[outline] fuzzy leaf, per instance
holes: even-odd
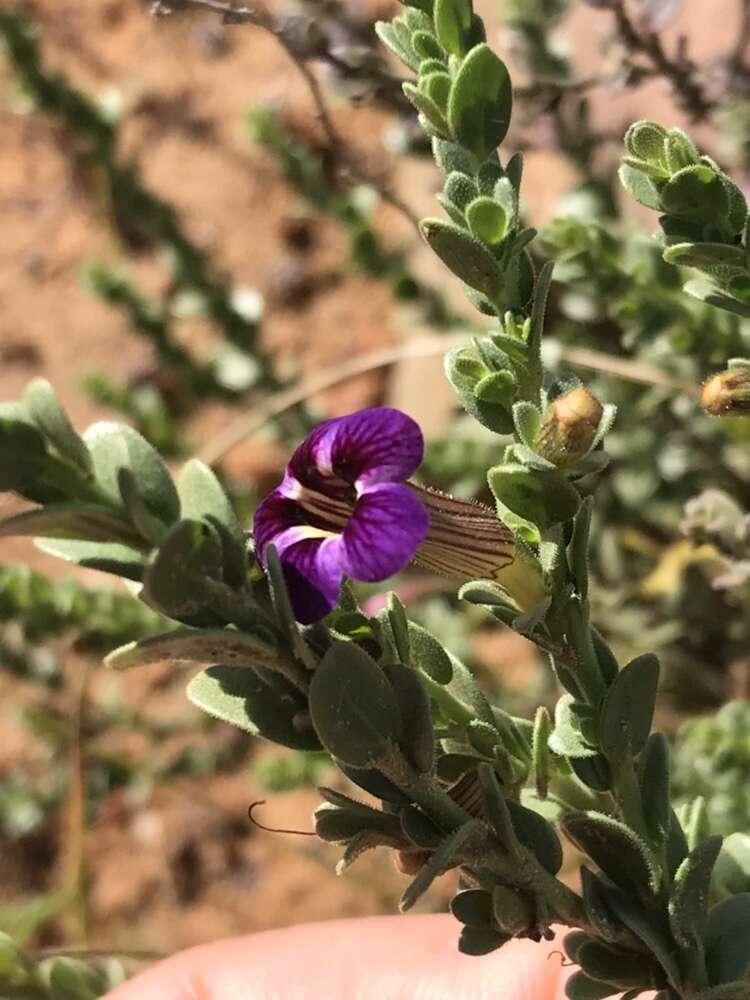
[[[659,212],[662,208],[660,194],[658,189],[651,178],[641,171],[634,168],[626,163],[622,163],[618,172],[621,183],[631,196],[642,205]]]
[[[455,56],[462,57],[466,49],[466,45],[472,25],[473,15],[471,0],[435,0],[434,7],[434,21],[437,37],[442,47],[448,52]]]
[[[430,774],[433,768],[435,742],[429,698],[419,674],[411,668],[400,663],[385,665],[384,671],[394,690],[401,719],[399,743],[406,757],[419,774]]]
[[[448,108],[448,121],[457,141],[472,151],[479,161],[483,162],[502,142],[510,124],[512,108],[512,87],[506,66],[487,44],[481,44],[472,49],[462,63],[453,85]],[[449,0],[461,4],[465,0]]]
[[[562,821],[563,830],[572,842],[588,855],[615,884],[628,891],[654,889],[657,877],[645,846],[633,831],[617,820],[603,814],[589,812],[567,817]]]
[[[481,241],[453,224],[436,219],[424,219],[420,224],[420,231],[424,239],[448,268],[470,287],[484,294],[493,302],[500,296],[504,282],[503,273],[497,260]]]
[[[189,661],[230,666],[274,666],[278,661],[278,648],[270,638],[252,635],[232,629],[195,629],[183,628],[123,645],[110,653],[103,662],[118,671],[165,661]]]
[[[332,755],[352,767],[367,768],[375,766],[398,742],[401,722],[397,700],[392,687],[382,670],[363,650],[350,642],[336,642],[330,647],[314,673],[309,693],[310,711],[314,726],[323,744]]]
[[[636,658],[623,667],[610,686],[602,707],[600,726],[600,739],[603,752],[614,764],[623,761],[629,753],[637,755],[643,748],[651,730],[659,677],[659,661],[653,654],[645,654]]]
[[[711,983],[715,985],[743,980],[750,972],[750,893],[741,893],[720,903],[710,911],[703,939],[706,953],[706,963]]]
[[[86,473],[90,472],[92,468],[91,454],[83,440],[74,429],[53,388],[45,379],[35,378],[25,389],[23,400],[34,423],[52,443],[59,453]]]
[[[321,744],[312,729],[298,724],[299,715],[305,712],[306,704],[300,693],[280,676],[266,671],[223,666],[213,666],[196,675],[187,686],[186,693],[191,702],[210,715],[255,735],[296,750],[321,750]]]
[[[480,196],[471,202],[466,208],[466,219],[472,233],[485,244],[493,246],[502,242],[508,232],[508,219],[504,208],[491,198],[484,196]]]
[[[675,874],[674,883],[669,902],[670,925],[676,941],[686,948],[694,948],[698,946],[705,930],[708,918],[709,889],[713,868],[722,846],[722,838],[718,835],[702,841],[688,856]]]

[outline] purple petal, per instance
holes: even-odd
[[[411,560],[427,533],[429,526],[429,516],[425,507],[407,486],[393,483],[381,483],[368,488],[359,498],[353,515],[342,536],[345,553],[342,562],[345,573],[355,579],[368,582],[384,580],[398,572]]]
[[[275,541],[279,536],[289,528],[306,524],[305,519],[298,503],[284,495],[279,487],[268,495],[257,508],[254,516],[253,535],[257,554],[262,563],[264,559],[264,553],[268,544]]]
[[[306,523],[304,513],[296,501],[283,495],[280,488],[271,493],[258,507],[255,514],[253,532],[257,553],[261,562],[265,564],[265,550],[270,543],[274,544],[280,559],[295,616],[302,624],[308,624],[324,617],[336,605],[343,575],[341,564],[344,551],[341,536],[324,533]]]
[[[301,624],[310,624],[324,618],[337,604],[344,572],[342,568],[343,544],[340,536],[324,538],[304,538],[286,546],[280,556],[282,568],[295,617]]]
[[[422,434],[416,422],[399,410],[381,407],[362,410],[344,417],[328,421],[315,429],[295,452],[289,464],[289,472],[303,485],[319,490],[330,491],[332,479],[361,488],[374,483],[406,480],[422,462],[424,444]]]

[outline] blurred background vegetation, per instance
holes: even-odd
[[[362,0],[280,0],[230,20],[196,0],[79,0],[75,3],[35,0],[0,13],[0,197],[4,229],[0,256],[2,399],[15,398],[33,373],[50,378],[77,424],[124,416],[173,462],[195,453],[216,465],[247,522],[299,437],[317,418],[375,404],[396,404],[420,420],[429,442],[422,479],[462,496],[488,497],[483,471],[496,460],[497,440],[461,415],[440,375],[440,355],[479,323],[416,237],[414,219],[431,208],[437,177],[396,70],[377,43],[372,27],[393,5]],[[750,172],[750,5],[742,0],[698,0],[485,0],[477,5],[514,72],[517,114],[508,145],[526,154],[526,213],[556,266],[548,329],[549,364],[580,372],[600,398],[620,407],[607,447],[613,458],[597,497],[594,556],[596,621],[623,660],[650,647],[665,665],[660,725],[674,737],[676,794],[688,810],[700,795],[711,824],[750,852],[750,518],[750,425],[737,418],[708,418],[697,402],[702,380],[750,347],[750,322],[684,295],[679,270],[665,263],[650,233],[656,224],[618,191],[616,168],[626,125],[644,115],[686,128],[747,193]],[[0,992],[15,997],[97,997],[124,972],[111,958],[80,964],[71,949],[122,956],[126,966],[210,937],[313,919],[392,910],[400,879],[385,855],[367,862],[344,883],[336,882],[328,846],[259,831],[245,819],[249,803],[268,794],[268,823],[305,830],[328,764],[322,755],[280,754],[198,714],[183,698],[184,679],[159,666],[123,679],[100,668],[102,653],[161,627],[159,619],[101,576],[65,570],[23,541],[1,541],[0,674],[3,738],[0,784]],[[521,714],[554,697],[549,673],[528,643],[456,602],[446,583],[414,571],[397,584],[410,612],[471,663],[508,709]],[[440,909],[450,891],[437,888],[422,905]]]

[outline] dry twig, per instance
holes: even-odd
[[[242,6],[236,7],[221,0],[156,0],[152,6],[152,14],[164,16],[190,7],[207,10],[220,15],[225,24],[249,24],[261,28],[273,36],[284,49],[303,77],[316,108],[317,115],[329,146],[336,157],[358,180],[373,187],[383,200],[399,211],[416,229],[418,220],[409,207],[390,188],[363,166],[360,156],[352,150],[346,139],[338,132],[331,115],[321,87],[315,75],[283,29],[283,24],[267,12]]]

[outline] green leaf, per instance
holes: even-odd
[[[471,0],[435,0],[434,7],[434,21],[437,38],[444,49],[454,55],[460,57],[464,55],[466,45],[472,25],[473,15]]]
[[[409,622],[403,605],[395,592],[390,591],[387,597],[387,615],[396,650],[402,663],[411,663],[410,648]]]
[[[589,705],[578,701],[569,693],[559,699],[555,708],[555,727],[549,738],[550,749],[557,754],[569,758],[591,758],[599,755],[596,734],[595,714]]]
[[[423,811],[413,804],[402,807],[400,815],[401,829],[410,842],[420,848],[431,850],[437,848],[445,837],[445,830],[440,829]]]
[[[750,304],[731,297],[720,290],[713,282],[703,279],[696,279],[686,283],[683,289],[686,293],[711,305],[744,318],[750,318]],[[730,280],[730,289],[732,284]]]
[[[457,226],[437,219],[424,219],[420,224],[420,231],[424,239],[448,268],[469,286],[484,294],[493,302],[498,299],[504,284],[503,274],[499,264],[482,242]]]
[[[48,472],[56,470],[58,463],[47,451],[44,437],[37,428],[30,423],[30,418],[20,420],[18,415],[26,412],[18,404],[4,404],[0,413],[0,492],[13,491],[39,503],[64,499],[65,494],[56,483],[50,481]]]
[[[486,927],[493,928],[494,922],[492,894],[482,889],[467,889],[458,892],[451,901],[450,908],[453,915],[460,923],[472,927]]]
[[[510,937],[525,936],[533,925],[534,915],[531,902],[528,897],[513,889],[505,886],[495,886],[492,893],[492,903],[495,922],[500,931]]]
[[[727,894],[750,893],[750,833],[736,832],[726,838],[714,869],[714,885],[723,893]]]
[[[726,224],[729,208],[729,197],[719,174],[708,166],[702,165],[695,165],[680,170],[665,184],[660,193],[662,208],[669,213],[699,219],[704,222],[719,225]]]
[[[466,859],[466,848],[470,841],[484,837],[486,832],[484,825],[479,820],[470,820],[448,837],[443,842],[426,862],[402,896],[399,906],[401,912],[407,912],[427,890],[437,877],[452,868],[460,866]]]
[[[385,665],[384,672],[393,687],[401,719],[399,743],[406,757],[419,774],[429,774],[433,770],[435,742],[429,698],[418,673],[411,668],[399,663]]]
[[[118,506],[121,502],[118,473],[121,468],[128,468],[134,476],[141,497],[147,510],[167,526],[171,527],[180,515],[180,500],[175,486],[160,456],[145,439],[130,427],[108,422],[101,422],[91,426],[84,434],[84,441],[90,452],[96,481]]]
[[[404,82],[401,87],[407,98],[418,111],[427,118],[441,136],[445,138],[450,138],[450,130],[443,112],[438,104],[420,87],[415,86],[408,82]]]
[[[426,73],[420,68],[419,89],[430,98],[439,109],[442,117],[446,110],[452,83],[450,75],[446,71]]]
[[[540,410],[530,402],[520,401],[513,405],[513,419],[516,432],[520,439],[529,448],[533,451],[542,418]]]
[[[664,139],[664,153],[669,172],[673,174],[683,169],[699,162],[700,155],[698,150],[690,138],[678,128],[671,128]]]
[[[517,840],[536,856],[541,865],[552,875],[556,875],[562,866],[563,854],[561,843],[553,827],[538,813],[508,798],[507,805]]]
[[[445,60],[445,53],[442,47],[433,35],[423,30],[418,30],[413,33],[411,41],[414,52],[421,60]],[[424,71],[420,62],[420,73]]]
[[[49,975],[49,983],[52,996],[57,1000],[95,1000],[102,995],[103,984],[99,975],[94,969],[85,963],[71,958],[64,957],[55,959],[51,967]]]
[[[398,816],[375,809],[349,799],[348,804],[340,805],[326,803],[318,807],[315,812],[315,832],[323,841],[334,843],[344,843],[365,832],[379,835],[380,843],[392,846],[406,846]],[[326,790],[320,789],[324,795]]]
[[[448,122],[458,142],[472,151],[479,161],[483,162],[501,143],[505,137],[510,123],[512,110],[512,86],[506,66],[487,44],[481,44],[472,49],[462,63],[454,82],[448,107]],[[462,5],[466,0],[447,0]]]
[[[509,804],[502,792],[497,776],[493,768],[489,764],[483,763],[478,766],[477,771],[482,791],[484,809],[486,816],[501,844],[506,850],[513,854],[517,854],[519,845],[513,820],[510,813]]]
[[[114,542],[143,549],[144,542],[129,524],[106,507],[73,503],[57,503],[13,515],[0,521],[0,537],[25,536],[44,538],[76,540],[94,542]]]
[[[719,835],[705,839],[691,852],[676,872],[669,902],[669,912],[670,924],[675,940],[685,948],[697,948],[705,931],[708,917],[709,890],[713,868],[722,846],[722,839]]]
[[[631,661],[618,673],[607,692],[601,711],[600,728],[601,749],[613,764],[619,764],[630,754],[637,755],[642,750],[651,731],[659,677],[659,661],[653,654],[644,654]]]
[[[632,156],[651,162],[662,163],[665,153],[665,142],[668,133],[660,124],[646,120],[642,120],[632,124],[627,131],[624,140],[625,147]]]
[[[742,248],[728,244],[716,243],[678,243],[667,247],[663,252],[663,259],[669,263],[681,266],[709,269],[719,266],[740,268],[743,272],[746,267],[745,254]]]
[[[459,937],[458,950],[463,954],[476,957],[487,955],[497,950],[505,944],[510,938],[500,932],[487,928],[464,926]]]
[[[586,912],[594,928],[603,939],[610,942],[617,941],[621,935],[621,927],[607,901],[604,883],[591,871],[583,865],[580,870],[582,894]]]
[[[92,468],[91,454],[83,440],[74,429],[51,384],[43,378],[35,378],[25,389],[23,400],[35,424],[52,443],[59,453],[81,469],[84,473],[89,473]]]
[[[508,232],[508,221],[505,210],[494,199],[481,195],[466,206],[466,219],[473,234],[484,243],[490,246],[500,244]]]
[[[446,177],[455,172],[462,173],[473,178],[476,174],[479,168],[478,162],[472,153],[457,143],[433,138],[432,145],[433,155],[442,174]]]
[[[395,54],[398,59],[415,72],[419,70],[419,60],[414,53],[403,47],[397,35],[393,24],[387,22],[379,21],[375,23],[375,31],[381,42]]]
[[[453,171],[446,178],[444,188],[445,194],[450,200],[455,205],[463,212],[470,203],[478,197],[478,191],[476,181],[472,178],[461,172]]]
[[[670,789],[669,744],[664,734],[656,732],[650,735],[639,760],[639,781],[645,821],[653,841],[658,844],[665,844],[669,836],[672,820]]]
[[[322,745],[309,725],[300,724],[306,713],[306,703],[300,692],[281,676],[262,669],[239,668],[219,665],[210,667],[196,675],[187,686],[186,692],[190,701],[208,714],[259,737],[298,750],[320,750]]]
[[[517,525],[530,524],[538,530],[529,537],[523,532],[525,541],[537,542],[540,533],[555,524],[566,522],[574,517],[580,504],[580,496],[574,487],[560,474],[551,472],[532,471],[521,465],[507,464],[493,467],[488,474],[488,482],[495,497],[500,518],[512,529]]]
[[[710,911],[703,939],[706,955],[706,965],[711,983],[716,985],[743,980],[750,972],[750,893],[740,893],[718,904]]]
[[[189,661],[238,667],[259,665],[272,667],[278,663],[279,651],[272,638],[253,635],[233,629],[198,629],[182,628],[127,644],[116,649],[105,657],[105,664],[113,669],[122,670],[164,661]]]
[[[656,957],[669,979],[673,982],[681,981],[681,971],[677,962],[677,952],[673,940],[653,918],[636,899],[613,888],[607,887],[604,890],[606,901],[622,923],[645,944],[649,951]]]
[[[596,812],[589,812],[564,818],[562,828],[570,840],[594,861],[604,874],[620,887],[629,891],[654,889],[658,877],[651,861],[646,847],[631,829],[613,818]]]
[[[309,696],[310,711],[314,726],[324,746],[334,757],[355,768],[372,768],[391,752],[398,742],[401,724],[399,709],[394,690],[383,672],[363,650],[351,643],[337,642],[330,647],[313,675]]]
[[[652,179],[642,172],[625,163],[620,166],[618,173],[622,185],[635,200],[649,208],[658,211],[662,210],[661,197],[659,191]]]
[[[408,622],[408,631],[410,654],[409,662],[439,684],[444,685],[449,684],[453,676],[453,667],[450,657],[441,644],[429,631],[419,624],[412,622]]]
[[[539,706],[535,716],[532,743],[532,769],[537,796],[542,800],[547,798],[549,774],[551,765],[548,746],[552,725],[549,712],[545,706]]]
[[[657,972],[643,954],[614,947],[595,940],[591,940],[582,944],[577,952],[576,960],[586,974],[595,980],[612,984],[623,990],[639,987],[643,989],[667,985],[661,968]]]
[[[183,516],[196,521],[207,521],[220,531],[222,542],[226,579],[233,586],[241,586],[247,578],[247,563],[245,535],[230,500],[213,470],[196,458],[192,458],[182,468],[176,482]]]
[[[578,594],[582,601],[586,601],[588,594],[589,570],[589,540],[592,514],[593,510],[593,497],[586,497],[583,501],[574,521],[572,536],[568,548],[569,561],[572,576]],[[614,678],[608,676],[608,681]],[[615,672],[618,667],[615,663]]]
[[[571,1000],[599,1000],[622,993],[620,989],[616,986],[591,979],[584,972],[580,971],[573,974],[567,981],[565,988],[565,995]]]
[[[211,608],[216,592],[210,582],[222,580],[223,564],[221,541],[215,529],[207,523],[191,520],[181,520],[171,530],[155,554],[144,575],[144,590],[150,601],[159,609],[172,618],[186,621],[190,624],[215,624],[215,615],[209,612],[209,620],[193,621],[194,617]]]
[[[36,538],[35,545],[39,550],[53,556],[86,568],[108,573],[137,582],[142,580],[145,564],[145,557],[142,552],[134,548],[116,543],[102,543],[55,539],[44,539]]]

